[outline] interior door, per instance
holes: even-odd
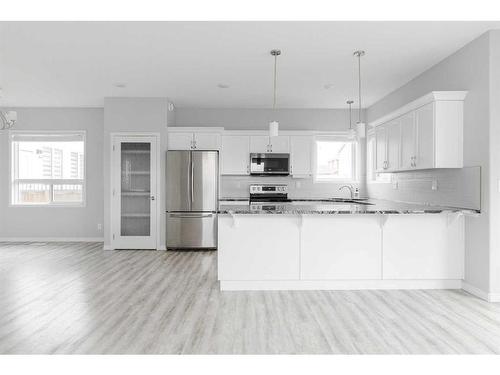
[[[156,238],[157,228],[156,224],[157,202],[156,192],[157,176],[157,138],[153,136],[136,137],[120,136],[114,138],[113,153],[114,184],[113,189],[114,196],[112,237],[114,249],[156,249],[157,245]]]

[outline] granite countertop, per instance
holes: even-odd
[[[445,211],[478,214],[479,210],[452,207],[414,204],[373,199],[363,199],[355,203],[338,201],[323,199],[312,200],[308,199],[297,199],[290,202],[274,203],[261,203],[249,204],[248,199],[242,198],[234,198],[232,199],[221,199],[221,201],[241,201],[241,204],[220,204],[219,211],[220,214],[425,214],[440,213]]]

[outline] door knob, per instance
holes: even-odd
[[[150,198],[153,202],[155,200],[155,196],[151,196]]]

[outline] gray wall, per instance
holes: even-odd
[[[489,242],[490,230],[490,193],[489,152],[490,148],[489,129],[489,120],[490,100],[489,85],[490,80],[489,69],[490,35],[486,33],[400,88],[387,96],[369,108],[367,114],[368,121],[372,121],[393,110],[419,97],[436,90],[468,90],[464,108],[464,163],[466,167],[480,166],[482,171],[481,181],[482,215],[477,218],[466,218],[466,257],[465,278],[466,282],[485,291],[489,291],[489,256],[490,246]],[[391,190],[391,185],[379,186],[368,184],[369,194],[376,197],[391,198],[395,196]],[[414,180],[418,181],[426,177],[426,172],[411,172]],[[412,201],[425,201],[425,195],[414,192]]]
[[[349,129],[349,112],[345,109],[214,109],[188,108],[177,108],[175,115],[176,119],[175,126],[194,126],[223,127],[228,130],[266,130],[270,121],[279,120],[281,130],[306,130],[329,131],[341,131]],[[298,180],[290,178],[278,179],[267,178],[263,181],[269,183],[276,182],[287,183],[290,188],[290,196],[298,198],[309,197],[325,197],[340,196],[338,188],[345,184],[331,183],[314,183],[311,178]],[[221,177],[221,197],[243,197],[248,196],[248,185],[259,181],[254,177],[246,177],[225,176]],[[355,185],[360,188],[361,195],[366,195],[366,178],[365,143],[363,139],[360,143],[359,167],[360,183]],[[353,110],[352,122],[354,127],[357,120],[357,112]],[[364,111],[361,118],[364,118]]]
[[[103,223],[102,159],[103,155],[102,138],[103,108],[10,108],[18,111],[18,120],[15,130],[86,130],[86,174],[86,207],[61,208],[57,207],[9,207],[9,178],[10,174],[8,132],[4,131],[0,132],[0,239],[5,238],[101,238],[104,232],[97,230],[97,223]]]
[[[110,237],[111,219],[110,215],[111,193],[111,175],[110,171],[111,155],[111,133],[128,132],[153,132],[160,133],[160,171],[165,171],[165,154],[167,147],[168,103],[168,99],[164,98],[105,98],[104,103],[104,165],[102,177],[104,181],[104,209],[105,227],[104,246],[110,245]],[[166,241],[164,228],[166,228],[165,199],[161,199],[159,208],[160,212],[160,246],[165,246]],[[165,173],[160,172],[160,196],[164,198],[165,184]]]
[[[229,130],[266,130],[270,121],[277,120],[280,124],[280,129],[285,130],[314,130],[331,131],[344,130],[348,129],[348,125],[349,117],[348,110],[340,109],[278,109],[274,111],[271,109],[211,109],[189,108],[177,108],[175,116],[175,126],[218,126],[223,127]],[[355,124],[358,115],[353,110],[353,124]]]
[[[490,292],[500,294],[500,191],[500,30],[490,31],[490,99],[489,103],[490,107],[490,135],[489,139],[490,161],[489,181],[490,199],[490,248],[490,273],[491,285]]]

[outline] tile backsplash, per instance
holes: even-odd
[[[221,176],[221,187],[220,196],[223,198],[240,198],[249,196],[249,185],[263,183],[269,184],[276,183],[288,185],[290,198],[320,198],[343,197],[349,197],[349,192],[345,189],[339,192],[339,188],[348,183],[336,183],[314,182],[312,178],[293,178],[289,176],[285,177],[268,177],[246,176]],[[366,192],[361,184],[352,182],[351,186],[360,188],[360,192],[361,196],[366,195]]]
[[[367,188],[368,196],[372,198],[383,199],[405,202],[439,205],[458,207],[473,209],[481,209],[481,167],[466,167],[459,169],[441,169],[395,173],[391,174],[391,183],[368,183]]]

